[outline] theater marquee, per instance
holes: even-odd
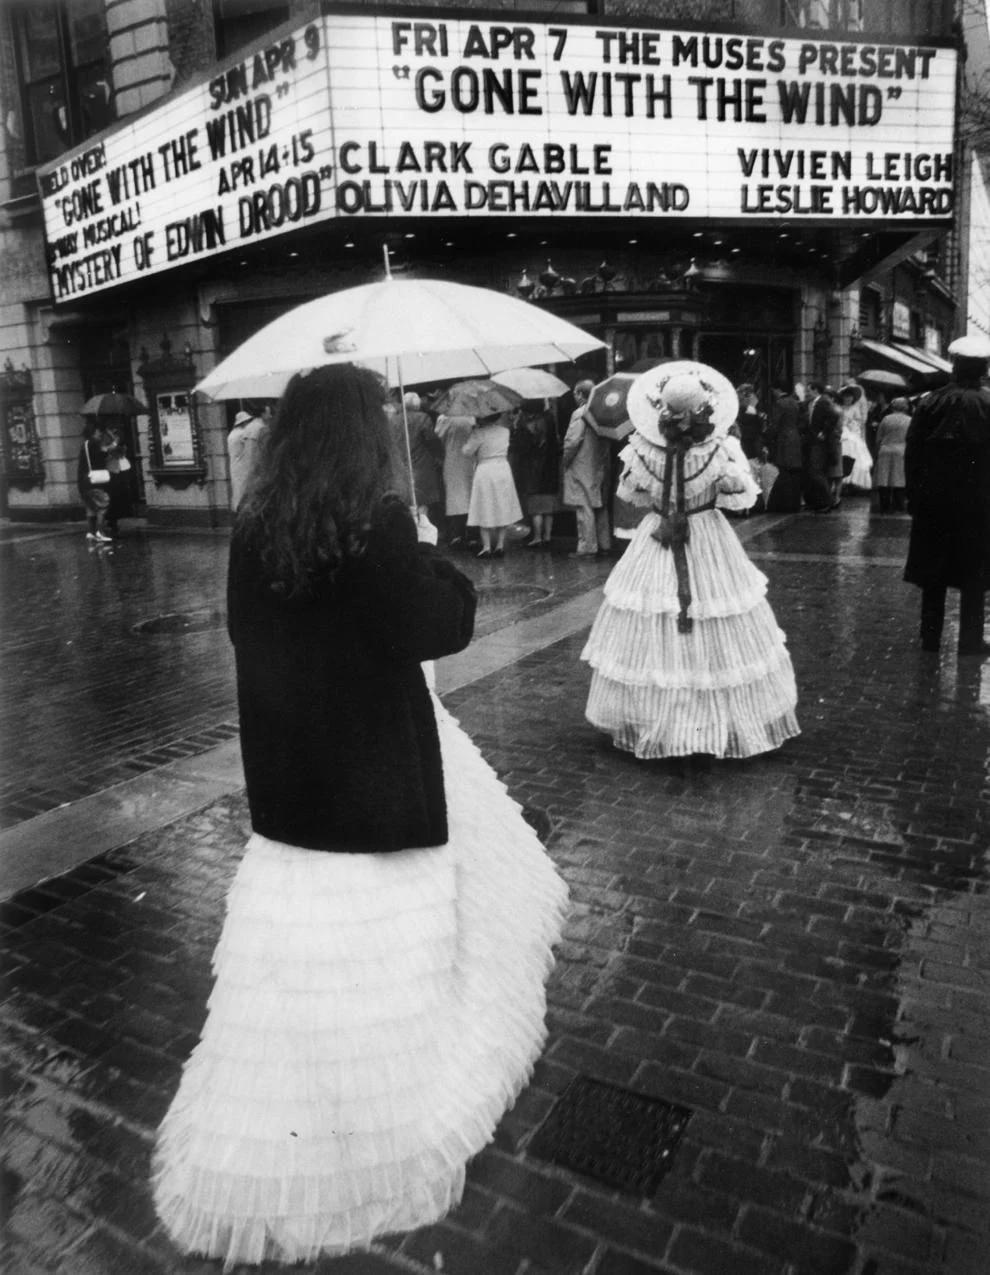
[[[212,79],[40,171],[52,288],[58,303],[322,221],[362,216],[694,218],[728,222],[781,219],[826,223],[948,219],[952,216],[956,51],[947,47],[576,25],[362,15],[327,15],[226,66]]]

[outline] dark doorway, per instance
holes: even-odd
[[[747,334],[716,332],[702,332],[700,339],[700,360],[719,370],[736,386],[746,382],[754,385],[762,411],[767,411],[771,401],[770,391],[772,386],[790,377],[791,357],[791,339],[774,334]]]
[[[134,387],[132,379],[130,350],[125,328],[107,325],[89,325],[76,329],[75,338],[78,347],[84,402],[101,393],[115,391],[134,395]],[[120,475],[127,482],[130,512],[134,516],[143,516],[145,509],[145,480],[137,418],[132,416],[120,416],[108,421],[119,431],[131,467],[127,475]]]

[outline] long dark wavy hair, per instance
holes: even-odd
[[[331,577],[346,556],[361,554],[375,507],[395,486],[396,458],[395,438],[383,411],[385,387],[376,373],[347,364],[319,368],[293,377],[280,400],[253,480],[238,513],[237,529],[260,554],[264,573],[273,585],[289,595],[308,594],[319,580]]]

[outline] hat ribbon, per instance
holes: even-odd
[[[680,633],[684,634],[692,632],[693,621],[688,611],[692,600],[686,552],[686,546],[690,536],[687,510],[685,506],[685,453],[695,441],[688,435],[682,435],[668,448],[664,473],[661,504],[652,508],[660,517],[659,526],[650,534],[662,547],[672,551],[676,578],[679,607],[677,626]],[[673,497],[674,511],[670,512]]]

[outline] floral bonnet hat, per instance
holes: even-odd
[[[737,418],[739,406],[736,390],[724,375],[708,365],[692,360],[678,360],[659,365],[641,374],[630,388],[627,400],[627,412],[636,432],[655,445],[662,446],[679,441],[691,444],[703,441],[710,436],[724,437]]]

